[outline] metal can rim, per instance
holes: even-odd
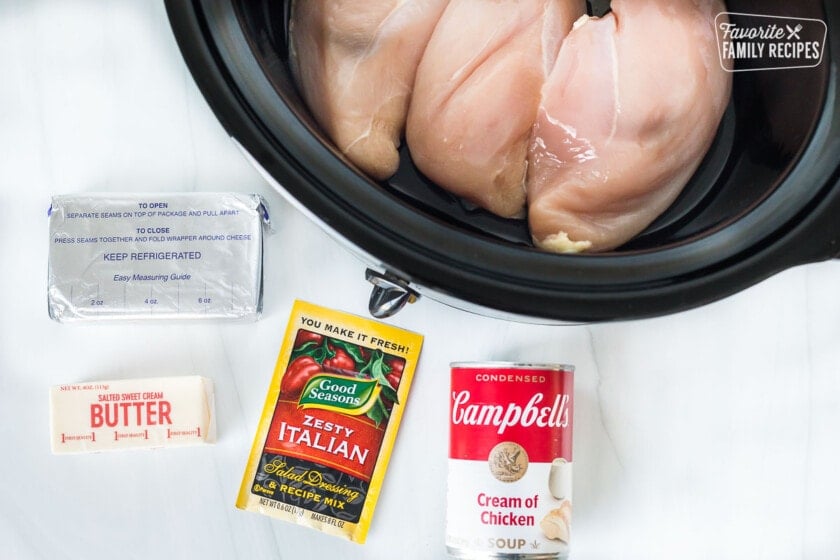
[[[570,364],[550,363],[518,362],[492,361],[463,361],[459,362],[450,362],[450,369],[459,368],[501,369],[506,368],[528,370],[540,370],[563,371],[570,373],[575,372],[575,366]]]

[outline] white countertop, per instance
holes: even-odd
[[[726,300],[690,312],[638,322],[556,327],[520,324],[472,315],[423,298],[389,322],[426,335],[420,365],[367,543],[362,546],[237,509],[233,506],[293,298],[365,315],[370,288],[364,278],[364,265],[269,188],[227,137],[196,88],[178,52],[162,5],[157,2],[74,2],[13,0],[0,3],[0,398],[0,418],[7,443],[0,457],[0,556],[17,559],[54,558],[431,559],[444,558],[444,523],[448,414],[448,364],[454,360],[508,360],[576,364],[573,559],[830,559],[840,557],[840,440],[835,433],[840,420],[840,263],[833,262],[792,269]],[[185,190],[258,192],[268,198],[276,231],[266,246],[265,313],[255,324],[207,324],[76,326],[53,323],[46,313],[47,213],[51,194],[97,191],[152,192]],[[198,373],[215,379],[220,440],[215,446],[70,456],[49,454],[48,388],[56,383]]]

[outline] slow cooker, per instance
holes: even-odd
[[[679,198],[646,231],[615,251],[594,255],[548,254],[531,247],[525,221],[502,219],[467,204],[423,178],[404,151],[398,173],[386,182],[374,182],[359,172],[332,145],[311,117],[291,78],[288,63],[287,37],[290,1],[261,0],[167,0],[167,10],[178,44],[197,84],[225,129],[271,182],[295,204],[365,259],[368,279],[374,284],[370,307],[375,316],[387,316],[421,294],[465,309],[506,317],[551,322],[603,321],[657,316],[695,307],[728,296],[787,268],[840,256],[840,110],[838,66],[840,49],[840,4],[832,1],[728,0],[728,11],[820,20],[827,28],[823,57],[816,67],[733,73],[733,95],[711,150]],[[604,10],[604,2],[592,2],[590,10]]]

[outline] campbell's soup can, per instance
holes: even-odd
[[[447,494],[446,543],[448,554],[454,558],[550,559],[567,558],[569,551],[572,504],[572,463],[573,367],[568,365],[500,363],[451,363],[450,429]]]

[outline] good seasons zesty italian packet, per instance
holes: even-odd
[[[423,336],[379,322],[297,301],[293,308],[236,503],[238,508],[261,513],[361,543],[365,541],[383,481],[421,348]]]

